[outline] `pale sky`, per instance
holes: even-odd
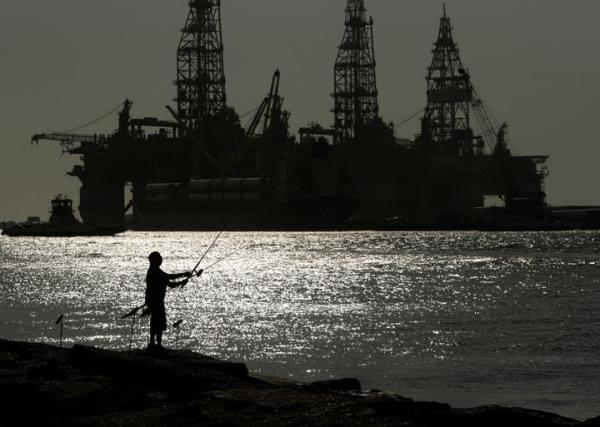
[[[64,175],[78,159],[62,155],[57,144],[48,143],[32,148],[29,143],[32,134],[72,128],[102,115],[128,97],[134,101],[133,115],[170,118],[163,105],[173,103],[177,44],[188,10],[187,0],[30,0],[2,0],[0,11],[0,196],[0,220],[22,220],[31,215],[46,217],[50,199],[60,192],[78,200],[79,180]],[[447,0],[447,5],[465,66],[470,69],[473,81],[499,121],[509,121],[511,141],[518,154],[550,154],[547,190],[551,204],[600,204],[598,159],[600,152],[597,129],[599,120],[600,78],[600,2],[596,0]],[[345,0],[222,0],[228,102],[241,114],[258,106],[267,91],[273,70],[280,67],[286,108],[292,112],[292,132],[311,121],[332,125],[332,67],[343,30]],[[425,105],[425,70],[431,59],[431,49],[437,33],[443,2],[431,0],[365,0],[374,21],[381,114],[386,121],[401,122]],[[116,126],[116,115],[84,132],[111,132]],[[420,125],[416,119],[396,131],[398,137],[413,137]]]

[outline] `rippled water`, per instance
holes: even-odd
[[[229,254],[229,258],[209,269],[201,279],[166,296],[169,322],[184,318],[178,345],[222,358],[246,362],[253,372],[304,380],[351,376],[359,378],[365,387],[393,391],[416,399],[439,400],[463,407],[490,404],[525,406],[583,419],[600,414],[600,288],[600,233],[355,232],[351,233],[225,233],[205,259],[205,266]],[[57,239],[0,239],[0,336],[11,339],[57,343],[58,335],[54,321],[60,312],[66,315],[66,341],[120,349],[128,348],[130,324],[119,317],[143,301],[146,255],[156,249],[165,257],[164,269],[172,273],[191,269],[216,233],[128,233],[117,237]],[[145,346],[148,320],[136,326],[135,346]],[[166,335],[167,344],[174,347],[176,336],[171,330]]]

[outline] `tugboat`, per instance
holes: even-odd
[[[2,234],[11,237],[63,237],[86,236],[93,236],[114,235],[124,231],[121,229],[100,229],[80,222],[75,218],[72,200],[62,195],[57,195],[51,202],[51,214],[48,223],[41,222],[38,217],[31,217],[25,222],[17,224],[5,224]]]

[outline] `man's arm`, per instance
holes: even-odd
[[[173,274],[167,274],[168,279],[170,280],[174,280],[179,279],[185,277],[185,278],[189,278],[193,275],[192,274],[191,272],[183,272],[185,273]]]
[[[184,286],[189,282],[189,278],[186,278],[185,280],[177,282],[173,282],[169,281],[167,285],[171,288],[176,288],[180,286]]]
[[[178,282],[171,282],[169,279],[168,285],[171,288],[175,288],[181,286],[185,286],[189,281],[192,276],[192,272],[188,272],[186,273],[171,275],[169,275],[169,278],[172,276],[176,278],[182,277],[186,277],[185,280]],[[205,271],[201,269],[196,273],[196,277],[200,277],[203,273]]]

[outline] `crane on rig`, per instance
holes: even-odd
[[[252,142],[261,137],[268,139],[273,139],[274,134],[281,130],[287,130],[290,115],[289,112],[283,110],[283,98],[279,95],[279,91],[281,74],[278,68],[274,73],[269,92],[260,105],[246,132],[245,137],[236,154],[235,159],[235,164],[239,167],[244,161],[247,150]],[[268,149],[269,141],[265,146],[262,154],[264,155]]]
[[[504,201],[507,206],[515,206],[518,200],[525,200],[529,198],[524,196],[523,192],[518,183],[518,179],[515,175],[516,171],[511,161],[512,153],[509,147],[508,132],[508,123],[506,122],[499,124],[484,100],[477,90],[473,87],[473,98],[471,104],[477,121],[481,129],[483,139],[490,149],[497,175],[501,178],[501,184],[502,192],[499,196]],[[541,164],[546,160],[539,157],[533,161],[538,165],[542,165],[537,172],[538,179],[542,180],[548,175],[548,171],[546,167]]]
[[[113,138],[113,135],[97,134],[85,134],[63,133],[53,132],[55,133],[49,133],[37,134],[32,137],[31,142],[37,144],[41,141],[50,141],[59,142],[63,153],[76,154],[82,154],[87,150],[102,150],[108,148]]]
[[[485,101],[478,91],[473,86],[473,97],[471,104],[476,119],[482,131],[482,138],[491,151],[492,152],[497,152],[500,144],[503,149],[507,149],[507,142],[508,123],[506,122],[499,125],[496,119],[491,112]]]
[[[37,134],[31,138],[31,142],[37,144],[41,141],[52,141],[59,142],[63,149],[63,152],[70,152],[84,146],[92,145],[96,148],[100,148],[104,145],[108,144],[112,136],[108,136],[103,134],[91,134],[73,133],[88,127],[108,117],[122,107],[119,113],[119,127],[115,135],[127,135],[130,124],[130,112],[133,104],[134,103],[127,99],[111,110],[90,122],[84,124],[68,131]]]

